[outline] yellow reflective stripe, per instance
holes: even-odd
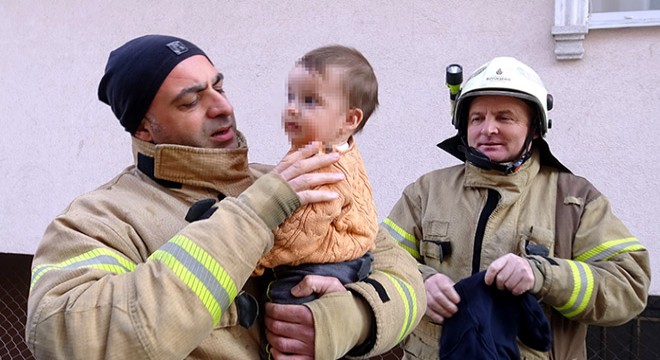
[[[593,293],[594,281],[593,274],[589,266],[585,263],[574,261],[567,261],[572,273],[573,283],[573,289],[570,297],[566,304],[555,308],[557,310],[563,315],[568,318],[574,317],[584,311],[591,299]]]
[[[200,281],[182,264],[172,255],[163,251],[158,250],[150,256],[150,259],[158,260],[166,265],[190,288],[203,303],[213,318],[213,322],[214,326],[217,325],[222,314],[222,309],[218,303]]]
[[[215,259],[203,249],[185,237],[177,235],[150,256],[151,259],[160,261],[170,268],[195,294],[202,302],[212,316],[215,326],[219,321],[223,312],[227,309],[238,293],[238,289],[229,275]]]
[[[403,327],[402,327],[397,340],[397,344],[399,342],[412,331],[413,322],[417,315],[417,302],[415,293],[411,285],[392,275],[384,272],[381,272],[391,280],[402,299],[405,307],[404,315],[405,315]]]
[[[402,248],[403,248],[415,258],[419,260],[422,259],[418,249],[419,245],[419,241],[411,234],[407,232],[397,225],[389,218],[385,218],[382,223],[382,224],[388,231],[397,241]]]
[[[127,259],[120,254],[112,250],[105,248],[97,248],[59,263],[55,264],[44,264],[37,266],[32,269],[32,277],[30,286],[30,290],[38,280],[46,273],[52,270],[71,270],[85,268],[93,268],[98,269],[116,274],[121,274],[132,271],[136,268],[136,264]]]
[[[93,268],[102,270],[110,272],[117,274],[122,274],[126,272],[124,268],[120,266],[116,265],[98,264],[91,264],[85,267],[88,268]]]
[[[619,254],[626,252],[641,250],[645,249],[643,245],[634,237],[612,240],[601,244],[581,254],[575,258],[576,261],[589,262],[606,261]]]

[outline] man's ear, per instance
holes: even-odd
[[[144,117],[136,131],[134,132],[133,136],[143,141],[149,142],[153,142],[153,137],[151,133],[150,121],[145,117]]]
[[[359,108],[352,108],[348,111],[347,115],[346,122],[347,127],[353,131],[358,127],[363,119],[363,111]]]

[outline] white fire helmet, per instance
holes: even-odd
[[[463,85],[458,95],[452,121],[453,125],[461,132],[465,133],[470,100],[476,96],[485,95],[496,95],[511,96],[525,100],[537,106],[537,128],[541,136],[545,136],[547,131],[551,126],[551,121],[548,117],[548,111],[552,109],[552,97],[547,91],[538,74],[530,67],[512,57],[496,57],[476,70]]]

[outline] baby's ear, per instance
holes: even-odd
[[[363,111],[359,108],[351,108],[348,112],[347,114],[346,123],[350,129],[355,130],[359,125],[363,119]]]

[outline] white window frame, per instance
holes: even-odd
[[[589,29],[603,29],[629,27],[658,26],[660,25],[660,10],[648,10],[644,11],[637,11],[605,12],[591,13],[589,17],[588,24]]]
[[[629,27],[654,26],[660,26],[660,10],[617,12],[589,13],[589,0],[555,0],[555,18],[552,33],[555,40],[555,56],[559,60],[581,59],[584,54],[583,40],[590,29],[605,29]]]

